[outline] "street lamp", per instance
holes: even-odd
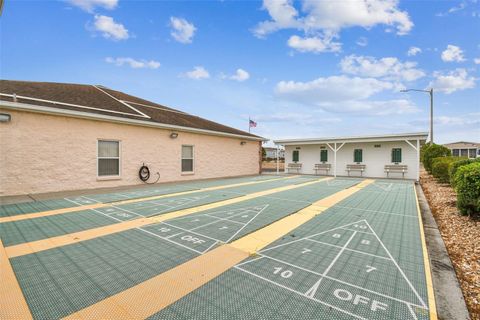
[[[406,89],[399,91],[402,92],[406,92],[413,91],[429,93],[430,95],[430,142],[433,143],[433,88],[432,88],[428,90],[412,89]]]

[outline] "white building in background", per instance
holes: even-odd
[[[460,142],[455,142],[443,145],[448,148],[452,151],[452,156],[464,157],[473,158],[480,157],[480,143],[468,142],[462,141],[458,141]]]
[[[392,134],[385,135],[342,137],[275,140],[274,143],[285,147],[285,159],[286,169],[290,166],[302,174],[316,174],[315,168],[329,169],[317,171],[319,173],[334,176],[359,176],[377,178],[401,178],[419,180],[420,148],[426,141],[428,133],[422,132],[418,133]]]
[[[266,156],[264,157],[269,158],[276,158],[277,156],[277,148],[269,147],[264,147]],[[279,154],[278,155],[279,158],[283,159],[285,156],[285,150],[283,149],[278,149]]]

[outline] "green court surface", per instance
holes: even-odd
[[[256,181],[263,181],[278,178],[278,176],[270,175],[262,176],[218,179],[212,180],[187,182],[181,183],[163,185],[159,184],[138,187],[133,190],[127,190],[116,192],[96,194],[89,194],[84,196],[70,197],[59,199],[26,202],[14,204],[0,205],[0,217],[12,216],[14,215],[44,211],[86,205],[100,202],[105,203],[167,194],[185,191],[197,190],[201,188],[220,186],[245,182]]]
[[[412,182],[378,180],[320,214],[186,296],[153,315],[149,319],[429,319],[429,311],[425,270],[415,192]],[[357,184],[363,179],[338,178],[227,205],[122,232],[9,259],[34,319],[59,319],[132,287],[211,250],[223,243],[229,243],[298,211],[321,199]],[[302,177],[153,200],[21,221],[0,224],[0,233],[5,246],[41,239],[141,217],[155,215],[240,196],[246,194],[313,180],[319,177]]]
[[[319,178],[309,177],[300,177],[285,180],[267,181],[263,183],[245,186],[232,187],[220,190],[210,191],[202,191],[189,195],[181,195],[155,200],[150,200],[120,205],[113,205],[102,208],[94,209],[17,221],[0,223],[0,237],[5,247],[26,242],[34,241],[103,226],[137,218],[159,215],[174,211],[234,198],[252,193],[279,187],[311,181]],[[212,181],[208,181],[209,185],[214,185]]]
[[[428,301],[419,223],[416,208],[414,189],[411,183],[393,183],[381,181],[369,186],[301,226],[261,251],[255,256],[241,263],[187,296],[152,316],[151,319],[266,319],[429,319]]]
[[[14,258],[10,260],[34,317],[40,319],[52,319],[65,316],[148,279],[207,251],[220,242],[228,242],[295,212],[315,201],[357,183],[354,179],[345,179],[334,183],[320,182],[314,185],[300,187],[290,194],[277,193],[267,196],[190,215],[190,219],[173,219],[159,224],[155,224],[41,252]],[[303,191],[307,194],[312,194],[310,202],[293,200]],[[57,307],[58,301],[62,301],[61,306]],[[212,219],[221,223],[211,223]],[[317,196],[313,197],[315,188]]]

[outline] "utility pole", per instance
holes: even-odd
[[[428,89],[430,90],[412,89],[406,89],[399,91],[402,92],[408,92],[412,91],[429,93],[430,97],[430,142],[432,143],[434,142],[433,137],[433,88]]]

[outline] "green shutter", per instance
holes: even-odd
[[[328,160],[328,151],[326,150],[321,150],[320,153],[320,161],[323,162],[327,162]]]
[[[402,160],[401,152],[401,148],[393,148],[392,151],[392,163],[400,163]]]
[[[362,149],[355,149],[354,152],[354,162],[359,163],[361,163],[363,161],[362,156],[363,156],[362,153]]]
[[[298,150],[294,150],[292,156],[292,161],[294,162],[298,162],[299,160],[299,152]]]

